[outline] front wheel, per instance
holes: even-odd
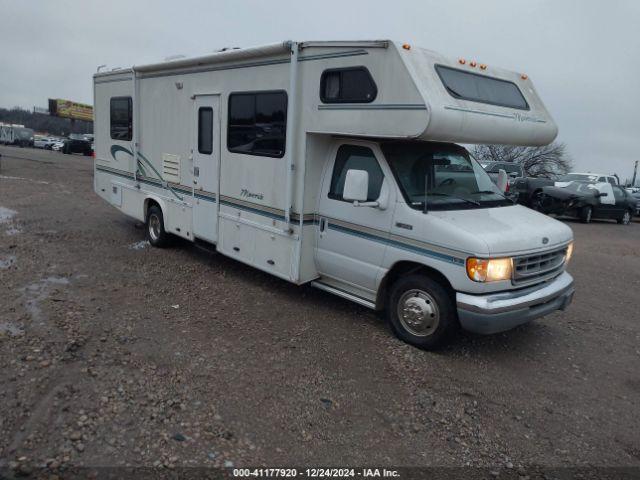
[[[457,316],[452,299],[448,292],[440,283],[425,275],[410,275],[396,281],[391,290],[387,310],[387,315],[390,326],[397,337],[406,342],[420,348],[427,350],[436,349],[445,345],[450,341],[458,326]]]
[[[582,222],[587,224],[591,222],[593,210],[591,206],[587,205],[587,206],[583,207],[580,212],[580,219]]]
[[[153,205],[148,209],[146,223],[146,233],[148,241],[155,247],[163,248],[169,245],[169,234],[165,231],[164,222],[162,211],[158,206]]]
[[[619,219],[617,221],[619,224],[628,225],[630,224],[632,216],[631,212],[628,210],[624,212],[623,216]]]

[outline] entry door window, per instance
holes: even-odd
[[[328,197],[335,200],[344,201],[343,197],[343,193],[345,181],[348,170],[352,169],[367,171],[369,178],[369,185],[367,201],[374,201],[379,198],[384,176],[379,164],[372,150],[367,147],[352,145],[341,145],[338,150],[335,163]]]
[[[210,155],[213,151],[213,109],[210,107],[201,107],[198,111],[198,152],[201,154],[205,154]]]

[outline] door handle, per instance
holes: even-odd
[[[319,227],[320,232],[324,232],[326,228],[326,220],[325,218],[321,218],[320,220]]]

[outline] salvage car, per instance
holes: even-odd
[[[592,219],[615,219],[619,224],[629,225],[636,209],[636,199],[622,188],[607,182],[595,183],[573,181],[562,187],[552,186],[543,187],[534,197],[532,204],[533,208],[544,213],[575,217],[579,218],[584,223],[590,223]]]
[[[90,142],[86,140],[78,138],[70,138],[65,141],[63,146],[61,150],[63,154],[81,153],[86,156],[90,156],[93,153]]]

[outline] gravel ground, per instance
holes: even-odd
[[[640,223],[622,227],[613,222],[569,223],[576,236],[576,252],[570,268],[577,286],[574,303],[566,313],[557,313],[507,333],[486,337],[464,335],[446,350],[431,354],[403,344],[391,335],[380,315],[310,287],[296,287],[215,253],[204,251],[184,241],[169,250],[152,249],[145,241],[143,228],[105,203],[93,193],[91,159],[52,152],[0,147],[0,403],[0,466],[20,472],[46,464],[52,471],[69,466],[215,466],[304,465],[485,466],[495,475],[511,470],[525,476],[532,466],[640,466],[640,336],[638,291],[640,286]]]

